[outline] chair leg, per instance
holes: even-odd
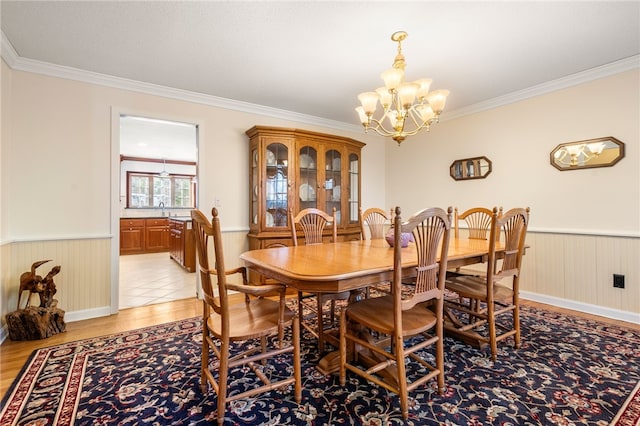
[[[201,374],[200,385],[202,393],[206,393],[208,386],[208,384],[205,371],[208,369],[209,359],[209,348],[206,337],[207,334],[206,323],[203,327],[202,345],[201,366]]]
[[[220,348],[219,382],[218,396],[218,402],[217,407],[218,411],[217,416],[218,425],[223,425],[226,411],[226,399],[227,389],[228,373],[229,351],[230,349],[228,340],[222,340]]]
[[[340,318],[340,341],[339,345],[340,355],[340,361],[339,378],[341,386],[344,386],[346,383],[346,368],[345,366],[347,361],[346,352],[347,354],[346,345],[346,313],[343,311]]]
[[[519,319],[519,304],[518,295],[514,294],[513,302],[514,306],[513,313],[513,321],[515,332],[514,338],[515,344],[515,349],[519,349],[521,345],[520,320]]]
[[[492,301],[487,301],[487,317],[489,329],[489,336],[491,351],[491,357],[494,362],[497,358],[497,341],[496,334],[495,311],[495,303]]]
[[[294,372],[295,382],[294,387],[295,395],[295,399],[298,404],[300,404],[302,399],[301,368],[301,353],[300,330],[300,321],[297,315],[293,320],[292,326],[294,351],[293,350]]]
[[[267,350],[267,341],[265,336],[262,336],[260,339],[261,351],[263,353],[265,353]],[[262,366],[267,365],[267,360],[265,359],[264,358],[261,362]],[[280,348],[281,346],[281,340],[280,342]]]
[[[402,416],[406,421],[408,418],[408,396],[406,375],[405,360],[404,347],[402,337],[395,335],[391,342],[395,342],[394,349],[396,359],[398,386],[398,392],[400,399]]]
[[[323,311],[323,302],[322,298],[320,294],[316,295],[317,305],[317,323],[318,345],[319,354],[323,354],[325,351],[324,334]]]
[[[444,363],[444,330],[443,319],[439,319],[436,328],[436,335],[438,336],[438,340],[436,343],[436,367],[439,371],[437,378],[438,386],[438,390],[439,394],[443,394],[445,390]]]

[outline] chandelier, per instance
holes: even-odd
[[[431,125],[438,122],[440,114],[444,108],[449,91],[445,90],[428,91],[433,80],[424,78],[411,82],[404,82],[405,59],[402,53],[402,42],[409,35],[403,31],[392,33],[391,40],[398,43],[397,53],[392,68],[380,74],[386,86],[379,88],[372,92],[359,93],[358,98],[362,105],[356,108],[365,131],[372,130],[385,137],[390,137],[400,145],[405,138],[416,134],[423,129],[429,131]],[[379,101],[383,109],[382,113],[377,119],[374,116]],[[387,122],[385,127],[385,118]]]

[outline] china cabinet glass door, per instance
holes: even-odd
[[[349,198],[348,202],[349,214],[349,224],[355,224],[359,223],[359,213],[360,197],[359,190],[360,186],[359,165],[359,155],[351,153],[353,154],[349,154],[349,169],[348,173],[349,179]]]
[[[318,165],[317,150],[309,146],[304,146],[300,149],[298,162],[299,170],[299,176],[298,189],[300,205],[299,211],[308,208],[317,208],[317,202],[318,176],[317,169]]]
[[[251,195],[250,214],[252,225],[258,225],[259,197],[259,183],[258,174],[259,170],[258,157],[258,151],[256,147],[251,150],[251,181],[253,189]]]
[[[287,227],[287,216],[289,207],[288,190],[289,173],[288,162],[288,148],[284,144],[278,143],[272,143],[267,146],[265,158],[266,166],[266,176],[265,201],[266,205],[265,220],[265,227],[269,228],[274,227]]]
[[[325,197],[325,211],[331,215],[334,207],[336,210],[336,220],[339,226],[341,223],[341,204],[342,198],[341,191],[342,187],[341,170],[341,155],[339,151],[335,150],[328,150],[325,155],[325,177],[324,181]]]

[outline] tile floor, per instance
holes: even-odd
[[[160,303],[192,297],[196,297],[196,274],[187,272],[171,259],[168,252],[120,256],[119,295],[119,308],[122,309]]]

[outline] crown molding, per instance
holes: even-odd
[[[9,67],[15,70],[28,72],[103,86],[152,95],[247,113],[259,115],[352,132],[358,132],[362,130],[362,126],[337,121],[280,109],[184,90],[98,73],[21,57],[17,53],[4,33],[2,31],[1,55]]]
[[[614,62],[597,67],[534,86],[481,102],[459,109],[443,113],[441,117],[441,121],[454,119],[517,102],[545,94],[574,86],[631,70],[640,68],[640,55],[635,55]]]
[[[19,56],[8,39],[5,35],[3,31],[1,31],[2,38],[0,44],[0,53],[2,57],[10,68],[14,69],[15,65],[18,60]]]
[[[107,75],[20,57],[2,31],[1,55],[9,67],[15,70],[23,71],[141,93],[259,115],[352,132],[362,132],[361,124],[356,125],[280,109],[179,89]],[[640,55],[635,55],[630,57],[564,77],[451,111],[445,111],[439,121],[447,121],[520,101],[634,69],[640,68]]]

